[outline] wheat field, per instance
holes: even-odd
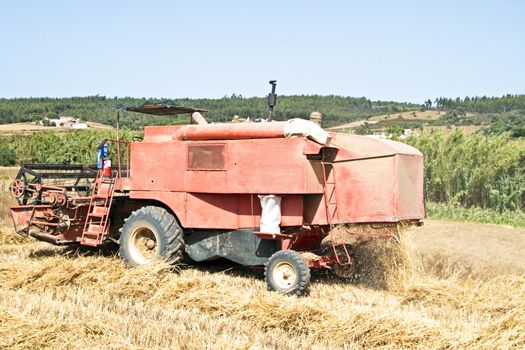
[[[173,268],[160,263],[149,267],[130,269],[125,267],[117,255],[109,249],[92,252],[53,246],[17,236],[10,228],[2,228],[0,236],[0,349],[7,349],[274,349],[523,349],[525,345],[525,269],[506,260],[504,264],[486,262],[482,259],[463,259],[462,255],[447,255],[444,244],[430,244],[429,240],[439,236],[410,231],[402,235],[398,259],[390,259],[391,251],[376,241],[368,245],[366,254],[377,252],[378,259],[366,258],[367,270],[357,281],[347,282],[322,271],[314,273],[308,296],[290,297],[266,290],[261,271],[242,268],[227,263],[203,264]],[[525,231],[503,227],[516,242],[509,245],[519,250],[525,239]],[[434,222],[429,229],[443,227],[442,223]],[[423,246],[442,247],[425,251]],[[469,245],[470,239],[460,244]]]

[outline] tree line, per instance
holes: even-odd
[[[267,98],[252,97],[246,98],[236,94],[218,99],[192,99],[188,98],[172,99],[155,99],[124,97],[124,98],[99,96],[60,98],[26,98],[0,99],[0,124],[35,121],[40,120],[45,117],[55,117],[60,114],[81,118],[83,120],[97,122],[115,126],[116,121],[115,110],[147,103],[166,103],[189,107],[202,108],[209,111],[205,114],[206,119],[213,122],[230,121],[234,115],[253,119],[266,117],[267,111]],[[320,111],[323,115],[323,122],[325,127],[382,114],[416,109],[420,107],[416,104],[384,101],[372,101],[364,97],[357,98],[337,96],[298,95],[296,96],[279,96],[274,116],[275,120],[285,120],[293,118],[307,118],[312,111]],[[180,123],[180,118],[146,115],[130,112],[121,112],[121,126],[137,131],[146,125],[164,125]]]
[[[424,108],[435,108],[444,112],[438,120],[428,123],[435,125],[471,125],[482,126],[485,134],[496,134],[509,133],[513,138],[525,137],[525,95],[507,95],[500,97],[469,97],[452,99],[440,97],[435,100],[433,104],[429,98],[424,104]]]
[[[434,106],[435,108],[447,111],[450,110],[454,110],[462,112],[479,113],[504,113],[513,110],[525,110],[525,95],[514,95],[508,94],[501,97],[490,97],[484,96],[480,97],[476,96],[475,97],[455,98],[456,99],[442,97],[436,98],[432,106],[430,99],[425,102],[425,107]]]

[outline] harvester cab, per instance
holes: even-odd
[[[195,124],[145,127],[143,141],[104,140],[97,151],[102,162],[111,151],[112,165],[24,165],[11,188],[20,205],[10,208],[17,233],[58,245],[77,244],[96,247],[109,240],[119,243],[120,255],[131,266],[145,265],[158,258],[175,264],[185,257],[198,262],[223,258],[245,266],[264,267],[266,282],[270,289],[290,294],[299,294],[305,291],[310,281],[310,270],[315,267],[350,272],[355,264],[351,242],[360,236],[394,236],[400,222],[410,225],[419,223],[424,216],[423,189],[423,158],[421,153],[412,147],[398,142],[357,135],[325,132],[318,124],[302,119],[284,121],[208,124],[202,115],[206,110],[163,104],[148,104],[125,109],[134,112],[158,115],[190,114]]]

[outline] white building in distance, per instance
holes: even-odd
[[[80,118],[78,118],[67,116],[60,115],[57,119],[46,119],[48,120],[50,124],[54,125],[56,127],[66,128],[79,129],[87,129],[88,127],[87,123],[82,122],[81,123]]]

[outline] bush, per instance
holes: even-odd
[[[13,164],[17,161],[16,156],[18,153],[18,162],[22,164],[29,163],[92,164],[96,162],[98,144],[103,138],[115,139],[115,132],[108,130],[76,130],[72,131],[58,133],[51,131],[43,131],[26,135],[8,136],[4,136],[0,141],[10,145],[13,149],[9,151],[14,152],[15,156],[14,160],[10,160]],[[122,129],[121,134],[121,139],[126,140],[130,140],[132,136],[131,132]]]
[[[6,145],[0,145],[0,166],[12,166],[16,164],[17,158],[17,152],[13,149],[9,147]]]
[[[47,119],[42,119],[41,122],[43,126],[52,126],[55,124],[53,124]]]
[[[427,201],[472,207],[489,208],[502,212],[508,210],[521,210],[525,208],[525,147],[511,140],[508,134],[484,136],[480,133],[464,136],[461,131],[456,130],[446,137],[438,132],[410,137],[405,141],[421,151],[425,156],[425,192]]]

